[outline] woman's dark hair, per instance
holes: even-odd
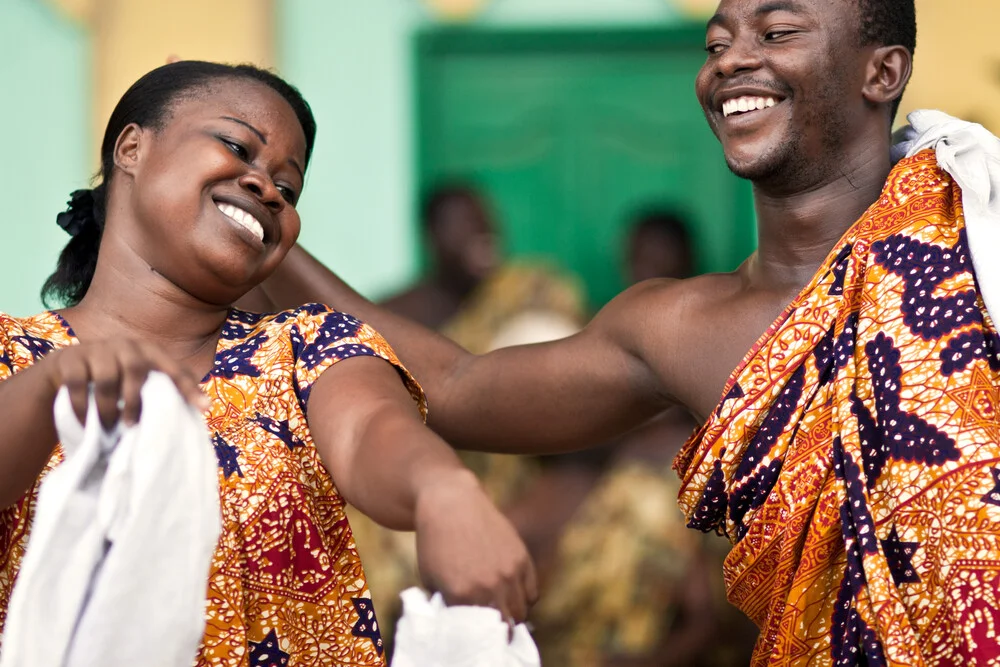
[[[250,65],[230,65],[200,61],[179,61],[154,69],[135,82],[121,98],[111,115],[101,145],[100,183],[92,190],[74,191],[67,211],[59,215],[57,223],[73,237],[60,254],[56,270],[47,280],[42,289],[42,298],[47,307],[53,301],[69,305],[76,305],[87,292],[94,274],[105,220],[107,189],[113,172],[115,145],[122,131],[133,122],[143,128],[161,129],[168,120],[176,101],[192,98],[210,88],[213,83],[225,80],[248,80],[266,85],[282,96],[293,109],[303,129],[306,140],[306,166],[309,161],[315,140],[316,124],[311,109],[298,90],[273,73]]]

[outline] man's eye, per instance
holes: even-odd
[[[706,52],[712,55],[717,54],[724,49],[724,44],[714,43],[710,44],[705,48]]]
[[[795,31],[784,30],[786,31],[772,31],[765,33],[764,37],[766,41],[772,41],[789,35],[794,34]]]

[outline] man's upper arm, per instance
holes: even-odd
[[[597,445],[646,421],[670,404],[658,378],[644,356],[642,334],[650,294],[644,288],[623,293],[606,307],[582,332],[560,341],[501,349],[485,355],[465,357],[444,385],[441,395],[430,397],[430,424],[456,447],[528,454],[555,453]]]

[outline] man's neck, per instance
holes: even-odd
[[[755,183],[754,193],[758,230],[758,249],[748,267],[750,282],[763,289],[796,291],[806,285],[840,238],[879,197],[891,168],[888,147],[872,147],[852,161],[844,161],[845,167],[835,174],[797,192],[780,192]]]

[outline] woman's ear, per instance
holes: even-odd
[[[127,174],[134,174],[141,160],[143,152],[143,145],[146,133],[137,123],[130,123],[119,135],[115,145],[113,157],[116,168]]]

